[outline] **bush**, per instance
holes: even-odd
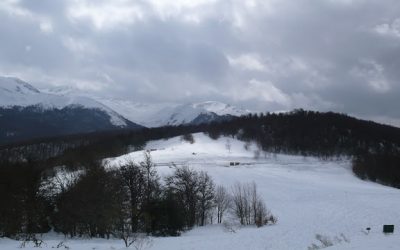
[[[195,142],[194,138],[192,134],[185,134],[181,136],[181,140],[188,142],[191,144],[195,143]]]

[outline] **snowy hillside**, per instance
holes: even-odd
[[[203,134],[194,134],[195,143],[191,144],[178,137],[149,142],[146,147],[151,153],[159,174],[165,176],[174,170],[173,165],[187,165],[197,170],[207,171],[218,185],[229,187],[236,182],[256,182],[260,194],[273,214],[278,217],[278,224],[259,228],[249,227],[235,228],[235,232],[230,231],[222,225],[211,225],[195,228],[179,237],[151,237],[151,243],[140,249],[167,250],[220,250],[224,249],[235,250],[263,250],[322,249],[322,242],[316,239],[316,235],[321,235],[320,239],[333,245],[329,249],[363,249],[367,250],[386,249],[398,249],[400,242],[398,227],[400,227],[400,190],[358,179],[351,173],[349,160],[340,160],[322,161],[317,158],[276,154],[259,154],[255,146],[246,144],[230,137],[222,137],[217,140],[213,140]],[[51,233],[43,236],[45,244],[41,249],[54,249],[61,242],[71,250],[96,249],[96,250],[125,249],[121,240],[91,239],[66,239],[62,236]],[[113,168],[128,160],[142,161],[143,150],[107,160],[109,168]],[[0,248],[6,250],[17,249],[21,242],[0,238]],[[382,224],[395,224],[395,233],[391,235],[382,235]],[[230,166],[230,162],[240,162],[238,166]],[[31,244],[24,249],[35,249]],[[365,230],[368,226],[372,229],[369,233]]]
[[[17,78],[7,77],[0,77],[0,107],[6,108],[36,106],[44,110],[53,109],[60,109],[77,106],[89,109],[97,109],[105,112],[109,115],[111,123],[116,126],[121,127],[127,126],[126,119],[113,110],[98,102],[90,98],[84,96],[70,95],[59,95],[47,93],[43,93],[29,84]]]
[[[249,113],[252,111],[247,110],[243,110],[231,105],[219,102],[213,101],[207,101],[209,102],[205,102],[192,104],[192,107],[196,109],[203,109],[209,112],[212,112],[218,115],[226,115],[241,116]]]
[[[400,243],[399,234],[385,236],[381,234],[383,224],[394,224],[400,227],[400,190],[355,178],[350,168],[350,162],[346,160],[336,161],[322,161],[317,158],[257,153],[256,147],[252,144],[247,151],[244,143],[231,138],[223,137],[215,141],[202,134],[196,134],[194,145],[177,138],[151,142],[145,147],[151,151],[160,173],[164,175],[173,171],[172,163],[178,165],[185,165],[206,171],[213,177],[217,184],[222,184],[229,187],[237,181],[246,182],[255,181],[267,205],[278,218],[278,225],[259,228],[244,228],[235,233],[228,233],[223,227],[211,226],[196,229],[176,238],[156,238],[152,249],[306,249],[313,244],[322,245],[315,237],[318,234],[329,237],[334,245],[333,249],[395,249]],[[141,160],[143,152],[134,152],[130,154],[109,160],[109,166],[116,166],[128,159]],[[229,162],[240,162],[239,166],[229,167]],[[371,226],[371,232],[367,235],[365,229]],[[259,159],[255,159],[254,155],[259,155]]]
[[[126,100],[101,98],[95,98],[100,102],[116,111],[120,114],[127,118],[128,120],[146,127],[154,127],[161,126],[164,124],[158,124],[155,118],[164,107],[168,106],[168,104],[155,104],[137,103]]]

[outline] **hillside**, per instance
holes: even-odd
[[[368,181],[361,181],[351,172],[351,162],[347,160],[335,160],[323,161],[317,158],[276,154],[261,154],[257,160],[254,156],[258,149],[256,145],[251,144],[246,151],[244,142],[224,136],[214,140],[199,132],[193,136],[195,142],[191,144],[177,137],[166,140],[153,141],[147,144],[146,149],[153,150],[151,154],[159,172],[163,176],[173,171],[173,165],[187,165],[197,170],[207,171],[215,180],[217,184],[229,187],[238,181],[243,182],[255,181],[262,196],[271,210],[278,218],[278,225],[260,228],[245,228],[233,233],[226,232],[223,227],[213,226],[206,228],[199,228],[185,234],[179,238],[170,238],[154,239],[154,245],[151,249],[229,249],[307,249],[312,243],[321,244],[315,238],[316,233],[329,237],[337,249],[355,249],[361,245],[369,249],[389,249],[399,244],[398,234],[385,237],[381,234],[382,224],[394,224],[400,226],[397,209],[400,205],[399,190],[382,186]],[[143,152],[139,151],[108,160],[110,166],[117,166],[127,160],[141,161]],[[362,232],[368,227],[372,227],[371,233],[367,236]],[[240,162],[238,166],[229,166],[229,162]],[[349,241],[348,243],[341,237],[342,233]],[[231,149],[226,149],[228,143]],[[335,242],[335,237],[341,239]]]

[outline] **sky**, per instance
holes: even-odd
[[[299,108],[324,111],[330,110],[400,126],[400,0],[164,0],[0,0],[0,75],[18,77],[40,88],[69,87],[104,97],[125,99],[134,102],[158,103],[169,102],[183,103],[216,100],[252,110],[265,111],[279,111]]]

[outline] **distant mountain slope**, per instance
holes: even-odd
[[[180,105],[175,107],[171,107],[164,109],[159,112],[158,119],[158,123],[166,125],[196,124],[207,123],[214,121],[226,120],[232,117],[237,117],[251,112],[240,110],[230,105],[218,102],[208,101],[208,102],[189,104]]]
[[[188,104],[151,104],[135,103],[130,101],[97,97],[73,88],[58,88],[39,90],[28,83],[14,77],[0,77],[0,145],[20,140],[50,136],[59,136],[80,133],[87,133],[96,131],[145,127],[159,127],[168,125],[173,126],[188,124],[195,125],[214,122],[225,121],[251,112],[247,110],[242,110],[233,106],[219,102],[212,101]]]
[[[80,107],[88,109],[97,109],[106,113],[110,117],[110,121],[114,126],[123,127],[127,126],[126,119],[113,110],[102,104],[88,97],[73,95],[69,96],[65,95],[59,95],[47,93],[44,93],[35,88],[31,85],[17,78],[5,77],[0,77],[0,107],[4,108],[21,107],[35,106],[39,107],[43,110],[70,108],[79,106]]]
[[[250,113],[250,111],[237,108],[228,104],[214,101],[210,101],[199,103],[192,103],[179,105],[173,104],[154,104],[134,103],[126,100],[106,99],[101,99],[97,100],[121,114],[128,119],[135,123],[148,127],[157,127],[169,125],[175,126],[185,124],[194,124],[209,123],[215,121],[222,121],[234,117],[236,117]]]
[[[238,108],[232,105],[227,104],[215,101],[208,101],[197,103],[178,104],[174,103],[145,103],[135,102],[128,100],[96,96],[88,93],[83,93],[76,89],[69,87],[58,87],[54,88],[46,89],[43,92],[71,97],[76,96],[84,96],[97,101],[117,112],[132,122],[147,127],[159,127],[169,125],[174,126],[186,124],[196,124],[209,123],[215,121],[224,121],[233,117],[237,117],[251,113],[251,111]]]
[[[0,144],[35,138],[92,132],[96,131],[120,129],[131,128],[140,128],[141,126],[133,123],[106,106],[88,97],[71,96],[64,96],[46,93],[43,93],[29,84],[16,78],[4,77],[0,77]]]

